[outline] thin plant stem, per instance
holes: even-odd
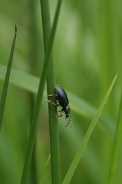
[[[23,171],[22,173],[21,184],[26,184],[31,161],[33,149],[36,135],[38,123],[39,123],[40,113],[41,106],[43,95],[44,88],[47,75],[50,63],[50,59],[52,51],[52,49],[54,41],[55,35],[58,19],[60,6],[61,4],[61,0],[58,3],[58,4],[55,17],[54,20],[53,26],[52,27],[48,44],[47,51],[44,62],[42,73],[40,80],[37,96],[35,106],[33,115],[31,128],[29,138],[29,142],[27,148],[26,156],[25,159]]]
[[[0,106],[0,131],[1,129],[2,123],[4,111],[6,99],[8,88],[10,75],[12,66],[13,58],[15,47],[16,38],[17,32],[17,28],[15,24],[15,32],[12,45],[10,54],[6,73],[5,78],[5,80],[3,85],[3,89],[1,97]]]
[[[50,139],[51,157],[51,163],[52,183],[55,184],[60,183],[61,181],[60,166],[59,141],[58,123],[56,119],[54,118],[56,115],[56,107],[53,106],[49,104],[48,106],[49,112],[49,121]],[[51,29],[50,12],[49,8],[49,4],[48,0],[40,0],[41,4],[42,21],[43,31],[43,36],[45,53],[46,55],[47,50],[47,46],[50,33]],[[51,59],[49,68],[48,72],[47,81],[47,94],[54,94],[55,79],[53,62],[51,56],[50,60]],[[56,16],[57,18],[60,11],[60,9],[61,1],[58,1],[59,5],[57,9],[55,17]]]
[[[121,98],[119,110],[117,122],[117,126],[115,136],[112,155],[112,159],[111,163],[110,172],[108,180],[108,184],[112,184],[116,183],[115,181],[116,177],[117,167],[119,162],[119,158],[121,149],[122,139],[122,96],[121,94]]]
[[[97,123],[100,116],[105,105],[110,94],[116,80],[117,76],[118,75],[116,75],[113,80],[107,91],[107,92],[104,97],[95,116],[94,117],[85,135],[83,140],[82,140],[80,145],[73,160],[69,169],[65,177],[63,182],[61,183],[64,184],[69,184],[72,178],[77,167],[83,153],[87,145],[91,135]]]

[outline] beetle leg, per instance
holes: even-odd
[[[46,100],[47,103],[50,103],[58,107],[59,105],[58,101],[55,103],[50,100]]]
[[[57,113],[56,119],[58,119],[58,117],[62,117],[63,115],[63,111],[61,110],[57,111],[62,113],[58,114]]]
[[[50,103],[56,106],[60,106],[59,105],[58,101],[55,103],[50,100],[46,100],[46,102]],[[56,99],[57,95],[58,94],[51,94],[47,96],[50,97],[55,97]]]
[[[58,110],[58,112],[61,112],[63,114],[62,108],[61,110]]]
[[[57,102],[57,107],[60,105],[58,101]]]
[[[62,114],[58,115],[56,115],[56,119],[58,119],[58,117],[62,117],[64,115]]]
[[[51,95],[47,95],[50,97],[57,97],[57,94],[49,94]]]
[[[50,100],[46,100],[47,103],[50,103],[56,106],[58,105]]]

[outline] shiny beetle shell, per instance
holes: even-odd
[[[63,107],[62,108],[62,109],[57,112],[61,114],[57,114],[56,118],[63,116],[63,111],[65,114],[67,119],[68,117],[69,119],[69,120],[66,126],[65,127],[71,122],[70,109],[69,105],[69,101],[67,95],[65,91],[61,86],[57,85],[55,88],[55,94],[51,94],[47,96],[51,97],[55,97],[57,101],[55,104],[53,101],[49,100],[47,100],[47,102],[52,104],[58,107],[59,106]]]
[[[69,104],[69,101],[66,93],[64,89],[58,85],[55,87],[57,97],[56,97],[59,102],[60,106],[65,107]]]
[[[68,104],[69,104],[69,101],[67,95],[65,91],[61,86],[57,85],[55,88],[56,92],[56,99],[58,100],[59,104],[62,108],[62,111],[64,111],[66,115],[66,119],[68,117],[70,117],[70,108]]]

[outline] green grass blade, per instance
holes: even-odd
[[[60,161],[59,144],[59,138],[58,123],[56,119],[54,117],[56,116],[57,112],[57,111],[56,107],[49,104],[48,103],[49,117],[49,122],[50,140],[51,158],[51,171],[52,183],[54,184],[61,183],[60,165]],[[50,12],[49,8],[49,4],[47,0],[40,0],[41,6],[42,21],[43,31],[43,38],[44,42],[45,56],[47,52],[48,39],[50,34],[51,29]],[[48,72],[47,81],[47,93],[50,94],[54,94],[55,80],[54,68],[53,64],[52,53],[51,56],[51,61]],[[58,3],[57,9],[55,15],[55,17],[58,17],[60,12],[61,2],[63,2],[59,0]]]
[[[16,86],[26,90],[30,92],[32,92],[36,94],[38,90],[39,82],[39,78],[23,71],[13,68],[11,68],[11,73],[9,81],[10,83],[15,85]],[[0,78],[3,82],[5,76],[6,70],[6,66],[0,64]]]
[[[6,73],[5,77],[5,81],[4,81],[2,93],[1,97],[0,106],[0,129],[1,131],[2,122],[4,111],[6,99],[8,89],[9,81],[11,70],[13,58],[15,47],[16,38],[17,32],[17,28],[15,25],[15,34],[14,36],[12,45],[10,54],[8,64]]]
[[[23,71],[21,71],[17,69],[12,68],[9,82],[14,85],[36,94],[38,90],[39,80],[39,78],[32,75]],[[82,99],[74,95],[68,91],[66,90],[69,96],[70,101],[71,105],[70,105],[73,112],[77,113],[77,114],[86,118],[89,119],[93,118],[96,112],[97,111],[95,107],[94,107],[90,104]],[[115,131],[115,123],[109,117],[104,114],[102,114],[100,118],[103,123],[102,122],[101,126],[105,126],[112,135]],[[3,80],[4,80],[5,75],[6,71],[6,66],[0,65],[0,79]],[[44,94],[44,98],[46,99],[46,91]]]
[[[78,164],[84,151],[86,147],[90,137],[94,129],[99,118],[106,103],[112,89],[116,80],[117,76],[116,75],[112,82],[106,94],[105,95],[103,100],[95,116],[92,121],[88,130],[82,142],[81,143],[75,156],[67,173],[62,184],[69,184],[72,178]]]
[[[39,184],[43,184],[44,181],[43,180],[48,166],[49,166],[51,156],[50,153],[45,163],[44,167],[42,171],[41,177],[39,183]]]
[[[117,122],[117,127],[115,135],[113,150],[112,160],[111,162],[110,173],[108,181],[108,184],[112,184],[116,183],[115,180],[116,173],[118,164],[119,162],[119,158],[121,149],[122,137],[122,95],[121,98],[119,110]]]
[[[35,106],[33,115],[31,128],[29,138],[29,143],[28,143],[26,155],[25,160],[22,176],[21,180],[21,184],[26,184],[27,182],[27,178],[30,166],[32,154],[35,140],[39,118],[41,106],[43,94],[45,83],[49,67],[51,54],[54,41],[55,35],[58,19],[58,14],[55,15],[57,16],[55,16],[51,32],[49,40],[49,42],[46,55],[44,62],[44,64],[41,77],[40,80],[37,96]],[[58,4],[56,12],[58,10],[60,5],[61,5],[60,0],[58,2]]]

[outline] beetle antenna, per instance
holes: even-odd
[[[72,123],[71,116],[69,116],[69,120],[67,124],[65,126],[66,128],[69,124],[70,122],[71,124],[71,129],[72,127]]]

